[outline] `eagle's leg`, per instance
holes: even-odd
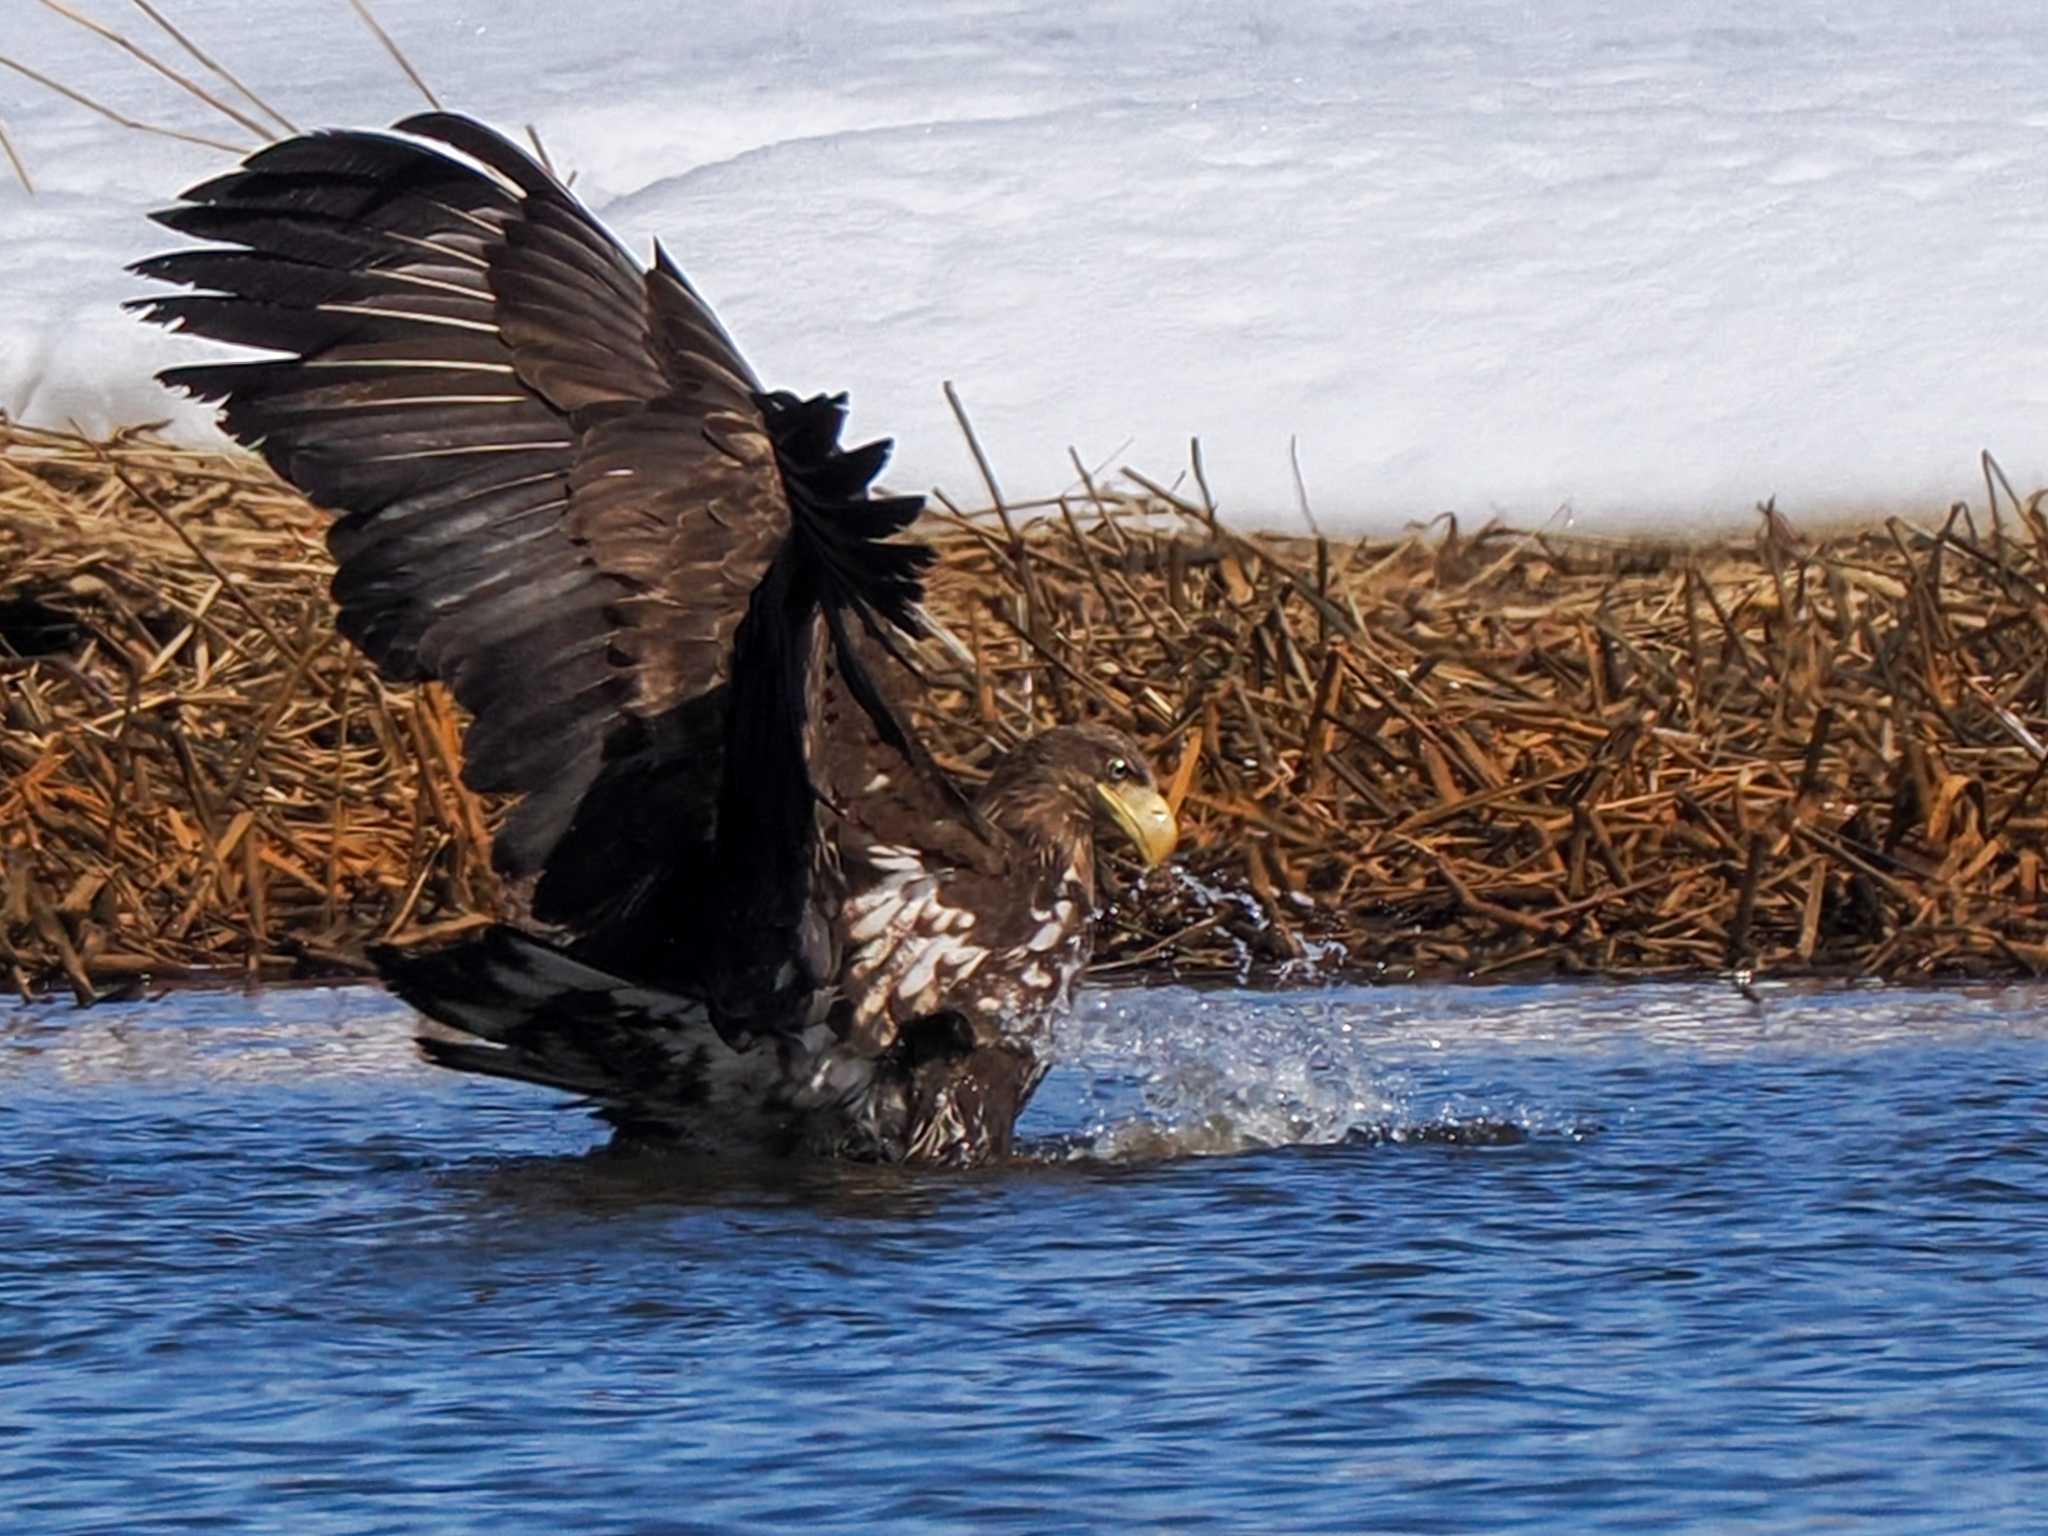
[[[1011,1155],[1015,1124],[1043,1076],[1046,1064],[1017,1042],[975,1043],[963,1020],[953,1049],[932,1051],[911,1067],[911,1125],[907,1160],[961,1166],[1000,1162]],[[905,1044],[917,1045],[915,1036]]]

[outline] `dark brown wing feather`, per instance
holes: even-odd
[[[807,763],[832,842],[916,847],[938,865],[1006,872],[1014,850],[1011,840],[993,829],[953,780],[931,761],[922,741],[902,723],[893,701],[923,686],[898,635],[872,629],[848,617],[827,613],[821,626],[807,712]]]
[[[499,844],[501,865],[515,875],[545,867],[610,753],[629,757],[649,740],[679,737],[712,754],[682,762],[681,802],[710,807],[719,775],[715,734],[666,719],[717,686],[747,598],[789,531],[789,509],[755,396],[760,386],[707,307],[666,260],[645,273],[561,185],[507,141],[465,118],[431,113],[397,125],[416,139],[356,131],[307,135],[258,152],[240,170],[196,188],[161,223],[226,246],[160,256],[135,270],[203,292],[139,302],[146,317],[216,339],[292,352],[288,359],[173,369],[165,381],[223,404],[223,424],[316,500],[343,513],[332,533],[342,627],[390,677],[444,679],[476,719],[464,747],[475,787],[527,796]],[[557,889],[552,916],[575,927],[587,916],[575,892]]]

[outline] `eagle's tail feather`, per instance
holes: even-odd
[[[424,1034],[418,1043],[428,1059],[454,1069],[543,1085],[580,1095],[616,1124],[681,1133],[689,1130],[733,1054],[717,1037],[701,1004],[681,996],[635,985],[506,925],[494,925],[473,937],[430,950],[376,947],[371,954],[392,991],[433,1019],[472,1038],[459,1040]]]

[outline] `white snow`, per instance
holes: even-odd
[[[979,494],[939,382],[956,380],[1010,494],[1063,490],[1070,444],[1087,460],[1174,476],[1194,435],[1225,507],[1246,521],[1294,522],[1290,438],[1324,526],[1386,526],[1440,512],[1684,528],[1739,519],[1772,494],[1795,520],[1934,508],[1982,492],[1976,453],[1990,447],[2023,489],[2048,480],[2048,7],[1995,0],[1376,0],[1096,0],[935,0],[871,7],[802,0],[739,6],[656,0],[376,0],[378,14],[449,104],[515,130],[531,122],[587,200],[633,244],[660,234],[775,386],[852,391],[856,433],[898,437],[893,484]],[[195,350],[115,309],[143,286],[119,268],[172,241],[140,217],[232,157],[123,130],[15,75],[0,71],[0,112],[40,189],[32,200],[0,166],[0,408],[27,420],[103,426],[171,416],[187,434],[205,429],[149,375]],[[378,125],[421,103],[341,0],[157,0],[190,33],[302,125]],[[30,0],[0,0],[0,51],[144,119],[241,143],[251,137]],[[110,25],[172,57],[141,11],[116,0],[82,0]]]

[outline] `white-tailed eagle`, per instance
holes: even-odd
[[[1136,744],[1101,725],[1053,728],[999,760],[971,795],[933,764],[899,704],[920,681],[908,655],[930,548],[905,536],[922,499],[870,495],[888,445],[839,446],[845,399],[766,391],[705,303],[660,248],[644,270],[547,169],[498,134],[465,117],[434,112],[381,132],[316,132],[271,145],[156,218],[207,245],[138,263],[137,272],[193,291],[136,303],[150,321],[284,356],[168,370],[164,381],[220,405],[223,426],[337,518],[330,531],[341,628],[391,680],[441,679],[470,713],[464,772],[475,789],[519,797],[495,844],[496,865],[526,893],[529,918],[438,949],[377,955],[393,988],[463,1037],[422,1040],[436,1062],[570,1090],[627,1132],[887,1159],[978,1161],[1006,1154],[1015,1120],[1043,1071],[1042,1033],[1088,958],[1097,890],[1093,833],[1119,833],[1149,866],[1171,851],[1175,823]]]

